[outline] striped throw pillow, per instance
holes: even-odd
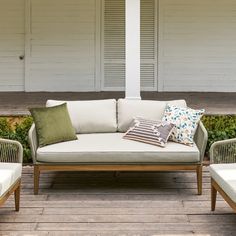
[[[146,143],[158,146],[165,147],[166,144],[170,135],[171,134],[174,127],[174,124],[169,123],[165,122],[149,120],[138,117],[137,117],[135,118],[134,119],[134,123],[129,129],[123,137],[125,139],[127,139]]]

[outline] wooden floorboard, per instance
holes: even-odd
[[[12,196],[0,210],[0,235],[53,235],[57,236],[84,235],[126,236],[165,235],[203,235],[207,236],[216,235],[235,235],[236,227],[236,215],[220,196],[217,197],[217,204],[215,213],[210,212],[210,178],[207,167],[204,167],[203,178],[203,195],[199,196],[196,193],[196,177],[194,172],[174,172],[156,173],[152,172],[136,173],[123,172],[116,174],[112,172],[96,172],[92,173],[86,172],[49,172],[41,174],[39,195],[33,195],[33,176],[32,167],[28,166],[23,168],[23,179],[21,199],[21,208],[19,213],[14,211],[14,200]]]
[[[34,93],[16,92],[0,92],[0,116],[7,116],[28,115],[29,113],[28,108],[34,107],[45,106],[45,104],[48,99],[65,100],[78,100],[109,99],[113,98],[117,99],[126,97],[125,96],[124,92],[87,92],[81,93],[59,92],[55,93],[41,92]],[[185,99],[187,102],[189,107],[194,108],[203,108],[206,110],[206,114],[232,114],[236,115],[236,108],[235,103],[236,97],[236,93],[198,93],[188,92],[190,93],[173,92],[169,93],[165,92],[141,92],[142,99],[155,100],[160,100],[164,101],[178,99]]]

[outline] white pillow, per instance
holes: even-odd
[[[162,120],[167,103],[166,101],[146,100],[135,100],[123,99],[119,99],[118,102],[118,131],[121,132],[126,132],[129,128],[132,123],[133,119],[136,117],[141,117],[145,119],[154,120]],[[181,107],[185,107],[187,106],[185,100],[174,100],[167,102],[170,104],[177,105]]]
[[[116,108],[116,99],[109,99],[107,100],[102,100],[80,101],[68,101],[48,100],[46,104],[47,107],[51,107],[54,106],[59,105],[66,102],[68,110],[72,123],[72,124],[76,131],[76,133],[100,133],[115,132],[117,131]]]

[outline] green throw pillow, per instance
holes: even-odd
[[[58,106],[46,108],[34,108],[30,109],[30,111],[33,117],[36,129],[36,130],[38,141],[39,146],[42,147],[47,145],[65,141],[76,140],[77,138],[75,131],[75,129],[73,128],[71,120],[68,112],[66,103],[63,104]]]

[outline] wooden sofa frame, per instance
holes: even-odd
[[[129,165],[83,165],[51,165],[35,164],[34,167],[34,194],[37,195],[39,190],[39,185],[40,173],[43,171],[116,171],[114,172],[128,171],[132,172],[133,171],[139,172],[146,171],[196,171],[197,179],[197,185],[198,195],[202,194],[202,164],[194,165],[140,165],[133,165],[135,164]]]
[[[7,199],[14,193],[15,203],[15,210],[18,211],[19,211],[20,205],[20,195],[21,183],[21,179],[18,179],[14,184],[4,195],[0,197],[0,206],[4,204]]]
[[[211,210],[214,211],[215,211],[216,203],[217,192],[221,193],[220,194],[224,199],[236,213],[236,203],[231,200],[231,199],[225,192],[216,182],[212,177],[211,179]]]
[[[203,160],[208,137],[207,132],[203,124],[200,122],[195,135],[195,142],[198,147],[200,154],[201,159],[199,163],[173,164],[137,164],[139,165],[133,164],[76,164],[78,163],[71,164],[67,164],[57,163],[59,164],[51,163],[41,163],[37,162],[36,154],[37,148],[37,141],[36,132],[33,124],[29,132],[29,139],[34,165],[34,194],[37,195],[39,191],[39,181],[41,172],[46,171],[113,171],[117,172],[126,171],[171,171],[195,171],[197,178],[197,186],[198,194],[201,195],[202,193],[202,160]]]

